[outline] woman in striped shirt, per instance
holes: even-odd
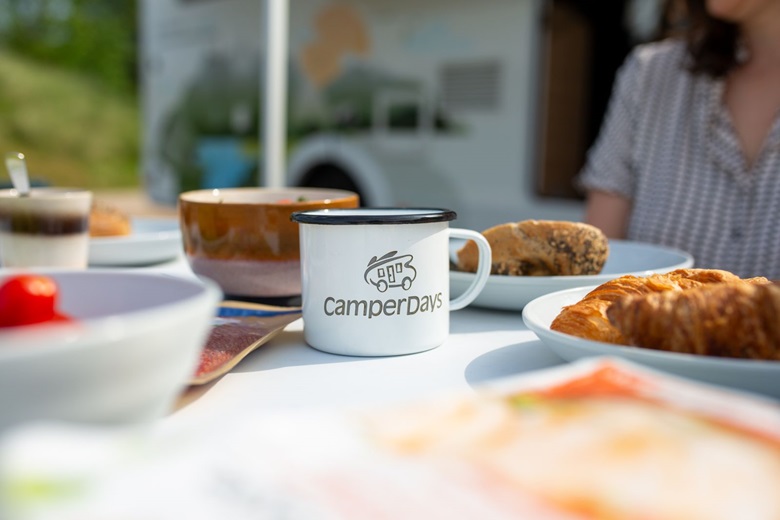
[[[697,267],[726,269],[744,277],[761,275],[780,280],[780,0],[686,0],[688,18],[685,36],[636,47],[619,72],[602,132],[590,151],[579,181],[588,193],[585,221],[600,227],[610,237],[657,243],[684,249],[694,255]]]

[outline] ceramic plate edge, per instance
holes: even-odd
[[[134,225],[152,222],[164,222],[171,227],[157,231],[140,232],[120,237],[100,237],[90,238],[89,249],[89,266],[126,266],[145,265],[165,261],[176,257],[181,246],[181,232],[178,228],[178,220],[174,218],[162,217],[134,217],[132,221]]]
[[[780,372],[780,362],[757,360],[707,357],[690,354],[660,351],[625,345],[618,345],[590,340],[555,331],[550,329],[550,324],[534,315],[538,308],[561,299],[560,307],[577,302],[586,294],[598,286],[589,286],[577,287],[554,292],[537,297],[526,305],[521,313],[524,324],[542,340],[555,350],[553,343],[565,344],[569,349],[583,348],[590,352],[599,352],[594,355],[614,356],[621,357],[625,355],[631,360],[644,359],[651,362],[670,362],[683,364],[710,365],[714,367],[732,368],[737,367],[747,369],[768,370]]]
[[[682,268],[691,268],[695,259],[687,252],[671,247],[627,240],[611,240],[611,243],[618,244],[624,247],[641,248],[660,250],[678,255],[681,259],[678,263],[649,269],[625,271],[592,275],[556,276],[535,276],[531,277],[491,275],[482,291],[470,305],[477,307],[501,310],[521,310],[532,300],[541,295],[560,290],[588,285],[600,284],[624,275],[645,276],[658,273],[663,273]],[[473,279],[475,274],[450,270],[450,287],[459,293],[466,289]],[[508,295],[506,291],[524,291],[524,293]]]

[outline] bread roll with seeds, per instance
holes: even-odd
[[[517,276],[587,275],[600,273],[607,259],[609,250],[607,237],[598,228],[584,223],[565,221],[535,220],[527,220],[498,225],[481,232],[490,243],[492,251],[491,274]],[[473,241],[468,241],[458,252],[458,267],[463,271],[476,272],[478,263],[478,253],[476,245]]]

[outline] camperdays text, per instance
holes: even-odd
[[[355,300],[339,299],[332,297],[328,297],[324,300],[323,311],[326,316],[351,316],[372,318],[380,316],[395,316],[402,315],[409,316],[429,312],[431,313],[443,307],[443,296],[440,292],[436,294],[420,296],[411,296],[394,299]]]

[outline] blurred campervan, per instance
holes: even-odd
[[[457,212],[459,226],[481,230],[496,224],[529,218],[578,220],[582,217],[583,203],[572,181],[597,130],[611,87],[613,75],[629,48],[622,21],[628,0],[586,2],[571,0],[431,0],[416,2],[391,0],[289,0],[286,185],[341,188],[358,192],[364,206],[444,207]],[[265,3],[252,0],[143,0],[141,14],[144,183],[154,199],[173,204],[183,190],[264,184],[262,143]],[[644,7],[655,0],[640,0]]]

